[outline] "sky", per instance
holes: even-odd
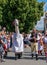
[[[46,12],[47,12],[47,0],[38,0],[38,2],[45,2],[45,5],[43,7],[43,11]]]
[[[43,11],[46,12],[47,12],[47,3],[45,3],[45,5],[43,7]]]
[[[37,0],[40,2],[47,2],[47,0]]]

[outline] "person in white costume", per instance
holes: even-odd
[[[15,33],[13,35],[12,40],[13,46],[13,50],[15,54],[15,59],[19,58],[20,59],[22,55],[23,50],[24,51],[23,38],[22,34],[20,34],[19,29],[19,21],[16,19],[14,20],[15,24]]]

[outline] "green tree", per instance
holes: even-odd
[[[0,21],[2,21],[1,24],[2,26],[6,26],[7,30],[12,31],[14,30],[14,26],[13,28],[12,23],[15,18],[19,19],[20,23],[19,27],[21,32],[25,31],[23,32],[29,32],[35,25],[38,19],[39,21],[40,18],[43,14],[43,7],[44,3],[42,2],[43,3],[38,3],[37,0],[0,0]]]

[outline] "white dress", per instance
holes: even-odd
[[[16,35],[16,33],[14,33],[12,39],[13,46],[12,44],[13,51],[19,53],[19,52],[23,52],[24,48],[23,41],[23,36],[20,34]]]

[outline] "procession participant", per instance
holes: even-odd
[[[12,48],[12,32],[10,32],[10,48]]]
[[[38,46],[37,37],[37,33],[36,29],[33,29],[32,33],[31,34],[31,47],[32,59],[34,55],[33,51],[34,52],[35,51],[36,55],[35,53],[36,59],[37,61],[38,59]]]
[[[43,47],[44,49],[43,41],[43,37],[41,33],[38,33],[38,54],[41,54],[42,56]]]
[[[1,38],[4,44],[3,48],[4,47],[5,54],[4,55],[5,58],[7,55],[7,38],[6,33],[2,28],[1,37]]]
[[[35,51],[36,60],[38,60],[38,43],[36,39],[37,38],[34,38],[34,42],[32,43],[33,45],[31,47],[31,53],[33,54],[32,57],[33,59],[34,53]]]
[[[43,38],[44,46],[44,53],[45,51],[46,60],[47,62],[47,29],[45,32],[44,40]]]
[[[4,44],[1,38],[1,31],[0,33],[0,60],[1,62],[5,62],[4,55],[5,51],[4,53],[4,50],[3,46]]]
[[[15,53],[15,59],[19,58],[20,60],[23,50],[24,47],[23,42],[23,38],[19,31],[19,21],[16,19],[14,20],[15,24],[15,31],[13,35],[12,40],[13,45],[12,45],[14,53]]]
[[[23,42],[24,40],[24,44],[25,48],[28,47],[29,47],[30,43],[29,39],[28,38],[28,34],[25,34],[24,38]]]
[[[10,51],[10,35],[7,35],[7,51]]]

